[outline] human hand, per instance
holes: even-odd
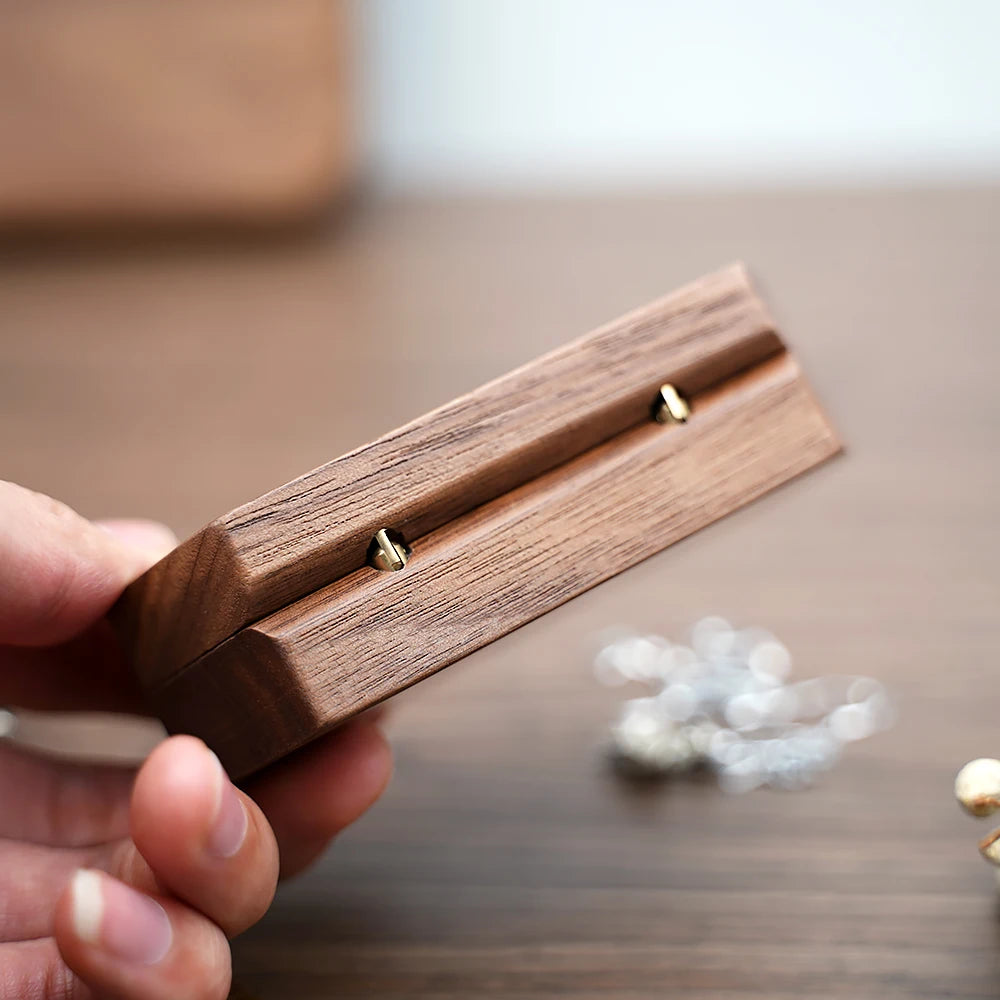
[[[227,940],[258,921],[271,903],[277,879],[308,867],[336,834],[374,803],[392,772],[390,749],[371,717],[363,717],[261,773],[242,792],[228,780],[214,755],[194,737],[176,736],[161,742],[139,770],[44,759],[8,745],[0,748],[0,1000],[87,1000],[99,996],[128,1000],[215,1000],[228,996],[231,959]],[[10,483],[0,482],[0,703],[33,708],[141,711],[141,699],[104,615],[124,586],[172,547],[174,539],[164,527],[147,522],[88,522],[61,504]]]

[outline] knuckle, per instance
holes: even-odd
[[[50,964],[45,975],[43,990],[41,996],[42,1000],[82,1000],[89,995],[82,983],[68,968],[63,962],[57,960]]]
[[[44,790],[45,811],[50,837],[68,847],[82,847],[102,842],[116,836],[121,836],[127,829],[127,798],[117,774],[109,773],[97,775],[82,766],[69,764],[52,771]]]
[[[44,570],[44,586],[40,591],[35,610],[34,628],[40,632],[49,630],[61,638],[67,630],[67,625],[71,629],[76,623],[68,621],[74,597],[81,580],[81,568],[75,558],[53,560]]]
[[[91,1000],[92,994],[82,982],[64,963],[54,943],[50,941],[27,942],[27,951],[19,954],[15,952],[9,957],[0,958],[0,1000],[78,1000]]]

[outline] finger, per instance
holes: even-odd
[[[129,800],[135,775],[135,769],[110,765],[83,764],[43,758],[12,746],[1,746],[0,751],[0,837],[59,847],[78,847],[102,843],[127,835]]]
[[[258,806],[230,782],[217,758],[201,741],[189,736],[176,736],[156,748],[138,773],[132,798],[130,825],[132,840],[159,883],[215,921],[230,937],[246,929],[262,917],[272,900],[278,876],[278,852],[273,833]]]
[[[228,944],[222,931],[205,916],[169,897],[145,895],[102,872],[91,869],[79,869],[56,905],[54,927],[56,942],[67,966],[99,995],[130,1000],[226,1000],[232,972]]]
[[[11,483],[0,482],[0,643],[19,645],[52,645],[72,638],[103,615],[127,583],[156,561],[147,547],[135,548],[81,517],[64,504]]]
[[[133,550],[145,554],[144,563],[151,565],[161,559],[178,545],[178,538],[171,529],[161,523],[145,519],[98,519],[91,522],[107,532]]]
[[[0,703],[44,710],[80,710],[95,709],[141,713],[144,709],[142,697],[124,653],[114,636],[109,621],[102,619],[79,635],[54,647],[0,647]]]
[[[361,717],[269,768],[248,785],[248,790],[268,818],[280,846],[281,876],[286,877],[304,869],[323,851],[333,836],[353,822],[374,803],[389,782],[392,771],[392,753],[387,740],[371,718]]]
[[[65,965],[52,936],[40,939],[0,945],[0,1000],[87,1000],[93,1000],[93,992]]]
[[[52,905],[62,892],[74,870],[87,862],[87,853],[82,851],[65,851],[12,841],[0,841],[0,942],[25,941],[47,937],[52,934]],[[5,995],[0,989],[0,999]]]

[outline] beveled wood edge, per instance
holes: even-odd
[[[384,574],[365,568],[239,632],[156,691],[154,699],[168,725],[181,731],[194,721],[196,734],[207,740],[237,777],[252,772],[343,722],[613,576],[765,494],[837,454],[843,447],[793,358],[784,353],[724,387],[705,392],[700,405],[714,406],[717,421],[745,420],[745,408],[757,395],[787,393],[776,409],[801,412],[811,424],[807,448],[774,448],[785,463],[776,475],[726,503],[721,513],[711,516],[586,581],[493,634],[474,637],[458,650],[414,665],[392,653],[393,665],[333,674],[328,661],[316,656],[331,640],[321,637],[325,618],[336,617],[339,604],[349,594],[352,604],[371,606],[381,602],[406,610],[406,596],[390,596],[388,588],[407,582],[406,574]],[[535,503],[546,504],[550,484],[554,496],[574,466],[583,469],[622,448],[618,440],[584,456],[438,530],[439,546],[468,547],[471,534],[495,531],[521,499],[536,494]],[[249,704],[236,713],[243,735],[233,741],[232,723],[219,718],[231,709],[243,683],[252,677],[256,689],[291,682],[307,709],[294,723],[295,736],[279,732],[263,703]],[[686,427],[672,440],[660,437],[664,460],[694,446],[683,439]],[[655,449],[657,430],[651,426],[627,432],[632,440],[644,437]],[[208,683],[221,696],[213,708],[201,701]],[[436,544],[433,535],[419,541],[417,550],[426,552]],[[781,413],[774,415],[773,428],[780,422]],[[411,572],[411,586],[421,586]],[[196,691],[199,705],[191,714]]]
[[[129,586],[111,614],[143,686],[156,686],[244,627],[363,565],[367,544],[377,528],[390,525],[414,538],[558,465],[645,418],[648,402],[660,381],[670,380],[694,394],[783,349],[770,317],[741,264],[734,264],[685,286],[460,397],[415,420],[240,507],[207,526]],[[529,378],[540,382],[543,371],[576,378],[580,355],[589,350],[596,365],[603,349],[651,338],[661,328],[652,369],[628,373],[626,391],[615,394],[611,375],[607,391],[585,402],[582,415],[565,406],[544,438],[522,441],[517,462],[492,459],[493,465],[454,463],[454,482],[419,481],[419,463],[411,460],[405,474],[417,478],[389,500],[373,494],[370,462],[383,471],[437,438],[443,425],[463,427],[475,438],[485,410],[501,421],[513,419],[506,399]],[[307,520],[294,505],[309,494],[320,514]],[[257,563],[262,544],[271,548],[270,557]],[[284,524],[274,513],[289,506]],[[335,500],[322,494],[332,481]]]
[[[265,765],[244,766],[231,750],[241,746],[246,758],[270,763],[294,749],[276,736],[283,731],[317,732],[324,724],[315,711],[308,688],[296,673],[282,669],[260,669],[273,661],[273,641],[267,636],[250,628],[239,632],[239,656],[228,660],[226,671],[206,670],[196,675],[185,670],[179,677],[188,677],[187,684],[177,685],[178,678],[168,681],[164,689],[149,696],[149,704],[171,734],[188,733],[199,737],[218,755],[230,777],[241,778]],[[207,707],[213,718],[209,727],[194,726],[182,720],[201,714]],[[232,690],[234,686],[240,691],[239,699],[234,699]]]

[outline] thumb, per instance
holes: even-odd
[[[142,519],[100,519],[92,522],[111,535],[129,549],[133,550],[132,555],[141,567],[140,573],[162,558],[178,544],[178,539],[172,530],[159,522]]]
[[[29,646],[52,645],[68,640],[102,617],[127,584],[170,550],[175,540],[167,528],[147,522],[113,521],[101,525],[90,522],[60,502],[11,483],[0,481],[0,644]]]

